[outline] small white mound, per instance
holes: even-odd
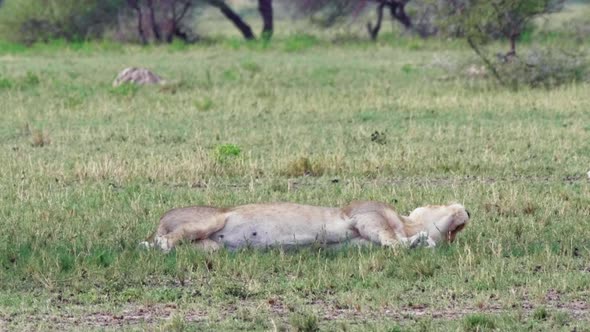
[[[136,84],[140,85],[161,84],[166,82],[160,77],[146,68],[129,67],[120,72],[112,84],[114,88],[123,84]]]

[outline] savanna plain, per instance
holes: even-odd
[[[277,38],[271,45],[228,40],[207,45],[146,47],[95,44],[10,50],[0,54],[0,330],[336,330],[419,331],[544,330],[585,331],[590,327],[590,181],[590,84],[570,84],[550,90],[522,88],[516,91],[491,84],[489,79],[448,74],[448,67],[477,60],[461,42],[424,41],[410,38],[378,42],[325,43],[304,35]],[[390,203],[403,215],[420,205],[461,202],[471,211],[471,222],[455,243],[431,249],[344,248],[337,250],[313,248],[285,252],[280,250],[201,253],[185,243],[169,254],[137,247],[155,229],[160,215],[170,208],[198,204],[225,206],[257,202],[284,201],[339,207],[353,200],[376,200]],[[164,86],[110,86],[118,71],[131,65],[148,67],[168,80]]]

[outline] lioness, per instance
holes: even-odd
[[[254,204],[225,208],[198,206],[172,209],[162,216],[156,232],[143,245],[147,247],[156,247],[166,252],[172,249],[180,240],[190,240],[202,249],[210,251],[225,247],[232,250],[244,247],[258,248],[274,246],[289,247],[313,244],[336,245],[345,243],[360,244],[372,243],[387,246],[406,245],[411,246],[424,245],[432,247],[441,242],[453,242],[456,236],[468,223],[470,216],[467,210],[461,204],[435,205],[417,208],[408,216],[400,216],[388,204],[372,201],[354,202],[343,208],[324,207],[286,203]]]

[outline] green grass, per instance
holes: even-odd
[[[0,55],[0,227],[0,329],[19,330],[77,329],[182,330],[376,330],[380,331],[433,330],[584,330],[590,321],[587,301],[590,285],[590,184],[585,174],[590,168],[589,84],[570,85],[554,90],[507,91],[485,81],[439,80],[446,73],[440,66],[441,44],[420,41],[420,46],[327,45],[303,36],[263,48],[240,43],[237,51],[225,44],[171,49],[164,47],[74,50],[30,50]],[[226,206],[254,202],[282,201],[339,206],[356,199],[372,199],[392,203],[403,214],[421,205],[460,201],[472,211],[472,223],[453,245],[430,250],[360,249],[244,252],[203,254],[184,244],[168,255],[139,249],[137,244],[153,231],[161,214],[172,207],[199,204]],[[131,65],[149,67],[172,83],[159,87],[110,87],[118,71]],[[471,53],[455,47],[443,53],[451,61],[470,61]]]

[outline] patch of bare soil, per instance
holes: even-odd
[[[78,310],[68,310],[68,312],[50,313],[35,315],[27,315],[27,317],[17,317],[20,315],[13,315],[9,317],[0,317],[0,331],[4,331],[3,327],[7,328],[14,322],[23,322],[30,328],[41,325],[48,326],[56,330],[65,330],[88,327],[89,328],[115,328],[136,325],[151,325],[168,319],[177,314],[178,309],[175,304],[159,304],[144,306],[130,305],[122,310],[115,312],[97,310],[93,311],[81,308],[82,314],[71,313]],[[192,311],[185,314],[185,319],[192,321],[199,321],[206,318],[206,313],[197,311]]]
[[[169,304],[165,305],[137,306],[131,306],[115,314],[108,312],[96,312],[78,317],[72,316],[62,316],[61,321],[68,321],[76,325],[81,324],[97,327],[109,327],[142,324],[148,324],[157,322],[172,317],[177,311],[177,306],[174,304]],[[196,312],[190,312],[190,321],[198,321],[206,317],[206,313]]]
[[[503,314],[518,311],[527,315],[532,314],[537,307],[542,306],[548,310],[553,311],[567,312],[572,319],[579,320],[590,320],[590,304],[584,300],[564,301],[560,293],[554,290],[549,290],[541,304],[531,302],[526,298],[521,301],[519,305],[514,305],[510,308],[503,307],[498,303],[489,302],[480,307],[468,307],[456,305],[448,308],[431,308],[423,304],[417,304],[394,308],[385,307],[378,310],[368,310],[359,306],[349,307],[343,307],[328,301],[313,301],[308,304],[319,317],[324,320],[380,320],[387,319],[401,322],[423,317],[429,317],[435,319],[458,319],[471,314]],[[8,330],[16,322],[22,322],[27,325],[27,329],[41,325],[50,327],[56,330],[64,330],[90,328],[115,328],[160,324],[173,317],[179,316],[188,322],[201,322],[208,319],[207,311],[188,310],[180,309],[174,304],[156,304],[147,306],[135,305],[129,305],[116,313],[107,311],[93,311],[86,308],[79,308],[81,313],[61,312],[54,314],[42,314],[24,317],[17,315],[13,315],[9,317],[0,317],[0,331]],[[243,301],[238,307],[260,308],[264,307],[273,316],[284,318],[291,314],[292,310],[278,298],[271,298],[262,305],[258,302]],[[236,306],[229,306],[222,311],[221,316],[230,317],[236,314]],[[22,324],[17,323],[20,329]]]
[[[463,307],[459,306],[446,308],[430,308],[426,305],[422,304],[418,304],[407,306],[400,308],[383,308],[378,311],[367,311],[359,307],[355,308],[341,308],[330,303],[319,301],[314,302],[313,306],[317,308],[324,319],[330,320],[351,319],[358,317],[365,319],[382,319],[385,317],[398,321],[402,321],[414,318],[425,317],[430,317],[436,319],[455,319],[472,314],[502,314],[516,311],[517,310],[526,314],[531,314],[537,307],[542,306],[548,310],[555,311],[567,312],[571,318],[582,320],[590,320],[590,303],[581,300],[569,301],[562,301],[559,293],[554,290],[549,290],[545,298],[545,303],[541,304],[534,304],[526,299],[522,301],[520,305],[513,305],[512,308],[506,308],[497,303],[488,303],[484,306],[480,307]],[[274,305],[270,309],[279,315],[284,314],[284,308]]]

